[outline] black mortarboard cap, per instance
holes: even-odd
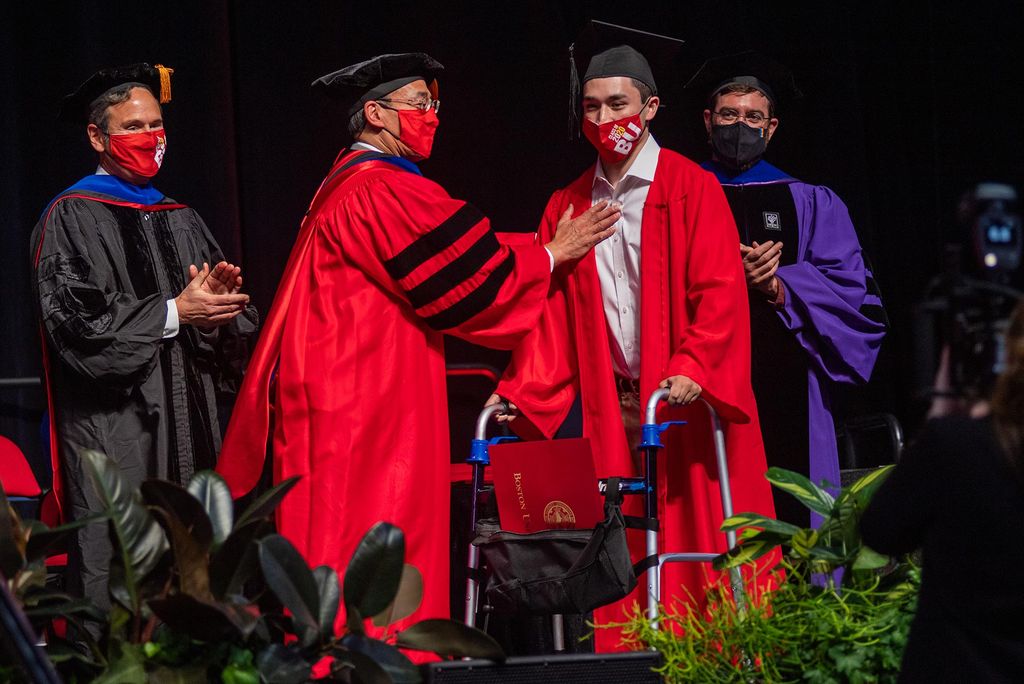
[[[777,108],[780,100],[785,101],[802,97],[791,71],[785,66],[755,51],[748,51],[707,59],[686,84],[685,88],[695,90],[710,99],[724,88],[730,85],[737,84],[751,86],[762,92],[771,102]]]
[[[98,71],[91,76],[74,91],[64,97],[58,119],[72,123],[87,123],[90,108],[93,102],[108,91],[123,84],[133,82],[148,86],[161,104],[171,101],[171,76],[174,70],[159,64],[136,63],[129,65],[109,68]]]
[[[684,41],[661,35],[596,20],[589,20],[574,43],[569,47],[570,67],[570,139],[578,138],[581,85],[590,79],[621,76],[635,79],[649,86],[654,93],[659,93],[651,66],[652,62],[661,70],[668,71]],[[585,74],[581,81],[579,73]]]
[[[432,89],[433,94],[436,99],[436,78],[444,68],[440,63],[425,53],[398,53],[381,55],[325,75],[312,82],[312,87],[329,95],[349,102],[349,117],[359,110],[365,102],[379,98],[416,80],[423,79]]]

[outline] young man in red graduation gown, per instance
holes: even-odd
[[[378,521],[392,522],[405,532],[406,560],[423,576],[424,602],[405,623],[449,615],[449,452],[443,332],[497,348],[511,348],[536,324],[554,267],[582,255],[611,232],[618,211],[601,206],[572,221],[567,215],[544,249],[536,244],[514,249],[499,243],[485,216],[421,175],[414,162],[429,157],[437,123],[436,76],[443,67],[424,53],[384,55],[321,77],[313,86],[347,100],[354,145],[341,153],[313,200],[294,247],[236,405],[217,467],[237,497],[253,489],[260,476],[273,404],[273,481],[302,476],[279,509],[278,528],[314,566],[328,564],[342,576],[359,539]]]
[[[735,511],[774,512],[750,376],[750,339],[746,286],[737,248],[738,234],[730,209],[715,177],[677,153],[659,147],[648,128],[660,105],[650,65],[638,51],[623,45],[595,55],[587,69],[582,89],[583,131],[600,155],[596,165],[551,197],[539,230],[540,240],[549,239],[558,219],[569,206],[578,212],[600,200],[610,200],[623,208],[618,233],[580,260],[555,269],[546,308],[536,329],[519,345],[491,403],[501,397],[513,403],[512,426],[524,438],[552,438],[581,411],[583,434],[592,440],[598,477],[639,475],[636,453],[644,403],[657,387],[670,387],[669,406],[659,409],[659,420],[682,419],[689,423],[664,433],[665,448],[658,458],[658,489],[662,551],[725,551],[726,539],[718,529],[723,519],[709,416],[697,398],[708,400],[724,421]],[[700,602],[711,571],[708,565],[672,564],[665,566],[662,599],[668,605],[691,594]],[[624,609],[644,597],[640,588],[622,602],[594,611],[598,624],[622,619]],[[596,633],[598,651],[616,648],[618,632],[599,628]]]

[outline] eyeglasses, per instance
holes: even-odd
[[[765,115],[757,111],[751,111],[744,115],[733,109],[722,109],[713,113],[724,123],[731,124],[741,119],[753,126],[758,127],[763,126],[765,122],[769,120]]]
[[[431,108],[435,113],[439,112],[440,104],[439,100],[433,99],[417,100],[413,101],[398,99],[387,99],[386,98],[377,100],[378,102],[397,103],[406,104],[422,111],[426,111]],[[386,108],[394,110],[394,107],[386,107]]]

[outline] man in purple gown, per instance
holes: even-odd
[[[838,452],[830,398],[837,384],[862,384],[868,382],[888,324],[878,290],[865,260],[846,206],[831,190],[794,179],[761,158],[779,123],[775,115],[777,99],[800,95],[787,69],[751,51],[708,61],[687,85],[710,95],[703,114],[714,157],[701,166],[715,174],[723,186],[741,236],[740,250],[749,287],[752,343],[752,380],[760,417],[768,464],[801,472],[815,482],[839,483]],[[806,527],[809,512],[790,495],[775,492],[777,517]]]

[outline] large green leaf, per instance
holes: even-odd
[[[843,490],[839,499],[854,498],[858,507],[862,512],[874,494],[890,475],[895,465],[887,465],[868,472]]]
[[[355,610],[361,617],[370,617],[384,610],[393,600],[399,587],[403,570],[405,550],[404,535],[398,527],[386,522],[377,522],[365,535],[355,550],[345,572],[344,583],[344,598],[347,611]]]
[[[291,612],[301,644],[307,648],[317,642],[320,632],[318,618],[320,614],[319,605],[319,590],[315,579],[305,560],[288,540],[277,533],[266,537],[259,542],[259,558],[266,584],[286,608]]]
[[[73,644],[69,641],[52,635],[48,635],[45,649],[47,657],[54,663],[60,663],[72,660],[76,660],[98,668],[101,664],[100,660],[94,657],[92,653],[88,651],[83,651],[80,644]],[[81,630],[77,633],[81,634]]]
[[[720,527],[721,532],[735,531],[747,527],[755,527],[774,532],[786,535],[792,535],[801,529],[798,526],[779,520],[771,518],[755,513],[750,512],[737,514],[725,520]]]
[[[239,528],[254,520],[266,518],[272,514],[284,497],[299,481],[300,477],[296,476],[284,480],[262,494],[252,502],[236,521],[235,527]]]
[[[405,563],[403,567],[403,571],[398,590],[394,599],[383,611],[374,616],[372,622],[375,626],[384,627],[410,616],[421,605],[424,591],[422,575],[415,566]]]
[[[185,488],[175,483],[159,480],[147,480],[139,487],[144,502],[150,506],[158,507],[176,516],[183,526],[189,530],[195,541],[208,550],[213,542],[213,531],[212,524],[202,503]]]
[[[834,500],[830,494],[814,484],[806,477],[798,473],[778,467],[771,467],[766,473],[766,477],[775,487],[792,495],[810,509],[824,516],[830,515],[832,511]]]
[[[261,675],[261,680],[267,684],[299,684],[309,681],[312,667],[295,648],[276,643],[269,646],[257,655],[256,663]]]
[[[108,647],[108,652],[114,643],[123,642],[127,643],[130,637],[129,628],[132,624],[133,620],[133,613],[124,607],[123,603],[113,602],[111,606],[108,622],[108,633],[110,637]]]
[[[74,635],[75,643],[74,648],[84,656],[81,660],[99,665],[107,662],[106,652],[100,647],[97,641],[86,628],[82,620],[76,615],[66,615],[66,621],[67,631]],[[50,645],[62,642],[58,637],[49,642],[45,648],[49,653]],[[111,639],[111,644],[117,639]],[[111,650],[109,645],[107,651]]]
[[[0,490],[0,572],[7,578],[13,577],[23,566],[25,561],[22,550],[22,542],[18,520],[1,487]]]
[[[394,684],[419,684],[422,680],[418,668],[403,654],[396,648],[388,644],[372,638],[356,634],[348,634],[341,641],[342,645],[351,651],[368,657],[378,664],[390,678]],[[359,666],[357,661],[357,672]]]
[[[818,561],[824,561],[836,567],[846,562],[847,558],[841,547],[831,547],[818,544],[808,550],[809,557]]]
[[[93,486],[107,515],[118,558],[112,561],[112,572],[114,565],[120,565],[121,579],[131,610],[138,611],[140,607],[138,586],[144,576],[154,568],[167,547],[167,541],[161,528],[142,503],[139,493],[132,490],[122,477],[116,464],[101,453],[87,449],[81,454]]]
[[[53,552],[63,548],[66,541],[79,529],[87,525],[105,519],[106,515],[89,515],[54,528],[48,528],[37,521],[30,529],[30,534],[26,548],[26,560],[30,562],[47,557]]]
[[[209,564],[208,548],[192,536],[176,515],[161,508],[153,508],[152,511],[165,530],[171,542],[174,562],[178,577],[180,591],[201,600],[213,600],[210,588],[208,562]]]
[[[392,684],[392,679],[377,662],[369,656],[359,652],[340,649],[333,649],[331,655],[335,658],[335,662],[339,664],[348,664],[352,669],[350,677],[353,684]]]
[[[854,570],[877,570],[882,568],[889,564],[890,560],[888,556],[881,554],[866,546],[861,546],[854,562],[853,567]]]
[[[768,530],[759,530],[755,528],[745,528],[741,534],[741,540],[740,545],[750,542],[757,542],[766,543],[772,546],[778,546],[790,543],[793,535],[780,533]]]
[[[109,591],[114,601],[126,610],[133,612],[140,608],[136,600],[139,596],[138,585],[134,585],[134,591],[129,591],[124,565],[120,554],[116,554],[112,557],[108,571],[108,579]]]
[[[65,617],[71,615],[80,615],[98,621],[105,619],[105,614],[93,605],[91,600],[86,598],[75,598],[69,595],[60,593],[47,593],[41,596],[36,596],[26,599],[23,608],[26,615],[34,625],[55,617]]]
[[[860,545],[860,532],[859,525],[860,513],[854,498],[844,498],[841,493],[833,508],[833,513],[819,527],[819,544],[837,549],[840,554],[847,557],[841,562],[852,561],[852,555]]]
[[[863,511],[852,499],[851,501],[837,502],[836,507],[840,521],[841,539],[838,543],[841,543],[845,548],[853,549],[859,546],[861,538],[860,529],[860,521]],[[832,539],[832,543],[836,543],[836,540]]]
[[[753,561],[765,555],[778,545],[761,541],[747,541],[725,553],[718,556],[713,560],[712,565],[715,570],[721,570],[740,566]]]
[[[801,557],[808,558],[812,550],[818,542],[819,537],[818,530],[808,528],[800,530],[791,537],[790,542],[790,546],[793,551]]]
[[[223,598],[231,594],[240,594],[246,581],[258,574],[260,570],[257,546],[255,542],[273,531],[273,525],[264,519],[255,519],[243,526],[236,525],[226,540],[211,556],[209,568],[211,590],[214,596]]]
[[[233,501],[228,486],[221,476],[212,471],[201,471],[194,475],[187,488],[188,492],[201,502],[212,524],[214,545],[219,545],[226,539],[232,527],[233,521]]]
[[[9,587],[16,596],[26,596],[31,595],[45,588],[48,573],[44,565],[38,561],[32,564],[24,566],[10,581]]]
[[[107,667],[99,676],[92,680],[92,684],[146,684],[146,674],[144,666],[144,658],[141,645],[116,642],[110,645],[111,651]]]
[[[247,638],[255,627],[258,618],[240,606],[206,601],[184,594],[175,594],[166,598],[149,601],[149,605],[155,614],[174,631],[202,641],[214,642]]]
[[[442,657],[478,658],[504,662],[505,653],[497,642],[485,632],[455,621],[446,619],[428,619],[417,623],[396,635],[396,645],[401,648],[433,652]]]
[[[334,569],[325,565],[314,568],[313,575],[317,585],[319,600],[318,622],[322,641],[329,641],[334,635],[334,624],[338,613],[340,601],[340,585],[337,573]]]

